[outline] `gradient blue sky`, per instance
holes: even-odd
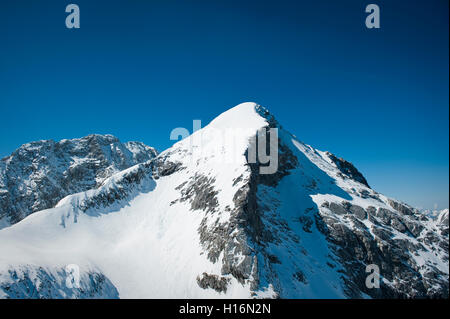
[[[202,0],[108,1],[76,0],[66,1],[0,1],[0,157],[4,157],[22,144],[33,140],[73,138],[93,133],[111,133],[124,141],[138,140],[162,150],[172,145],[168,135],[174,127],[192,128],[192,119],[201,119],[205,124],[228,108],[245,101],[254,101],[269,108],[283,126],[307,143],[322,150],[328,150],[354,163],[376,190],[419,207],[449,207],[449,82],[448,1],[288,1]],[[381,29],[365,29],[365,8],[368,3],[377,3],[381,9]],[[81,12],[81,29],[65,29],[65,6],[70,3],[79,4]]]

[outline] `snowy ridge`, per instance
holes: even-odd
[[[267,110],[255,103],[243,103],[220,115],[208,125],[152,159],[119,172],[103,180],[97,188],[67,196],[53,208],[34,213],[13,226],[0,230],[0,297],[95,298],[350,298],[383,298],[448,297],[448,211],[435,220],[401,202],[391,199],[372,190],[363,176],[352,164],[329,153],[316,150],[284,130]],[[278,171],[271,175],[260,174],[260,163],[251,163],[248,159],[249,146],[257,131],[278,128]],[[61,286],[68,274],[63,270],[69,263],[80,266],[83,289],[68,289]],[[365,286],[366,268],[371,263],[380,267],[381,285],[379,289],[370,289]],[[238,133],[231,140],[230,130]]]
[[[19,221],[34,212],[53,207],[61,199],[67,195],[88,190],[99,186],[108,177],[124,169],[149,160],[158,154],[154,149],[139,142],[130,142],[123,144],[115,137],[110,135],[90,135],[83,138],[56,142],[48,140],[34,142],[23,145],[11,155],[0,161],[0,229],[6,227]]]

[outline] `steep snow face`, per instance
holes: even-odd
[[[11,155],[1,160],[0,165],[0,228],[13,224],[34,212],[53,207],[59,200],[68,195],[97,187],[107,178],[119,171],[154,158],[157,154],[154,149],[139,142],[130,142],[123,144],[115,137],[108,135],[92,135],[79,139],[57,141],[47,140],[29,143],[22,146]]]
[[[253,103],[243,103],[222,114],[208,125],[149,161],[124,170],[104,180],[98,188],[68,196],[60,201],[54,208],[35,213],[13,226],[0,230],[0,297],[74,297],[81,298],[104,297],[139,298],[263,298],[432,297],[448,297],[448,221],[447,228],[406,205],[375,192],[352,164],[327,152],[321,152],[301,142],[282,128],[267,110]],[[270,128],[278,128],[278,171],[273,174],[262,174],[260,168],[263,164],[249,160],[250,149],[254,149],[257,131],[270,134]],[[65,267],[75,264],[79,267],[82,288],[68,289],[62,286],[68,275]],[[380,268],[381,281],[379,290],[366,287],[366,265],[375,264]]]

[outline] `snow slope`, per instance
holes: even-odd
[[[301,142],[282,128],[267,110],[254,103],[243,103],[223,113],[208,125],[147,162],[126,169],[108,178],[97,188],[67,196],[53,208],[36,212],[13,226],[0,230],[0,296],[16,298],[31,297],[64,298],[298,298],[343,298],[448,297],[448,225],[439,224],[409,206],[375,192],[353,165],[327,152],[321,152]],[[249,153],[258,130],[267,133],[270,128],[278,128],[278,171],[270,175],[261,174],[262,163],[249,161]],[[382,280],[380,289],[370,289],[365,286],[366,268],[370,264],[378,264]],[[64,284],[68,275],[66,266],[76,264],[81,272],[81,288],[67,288]]]

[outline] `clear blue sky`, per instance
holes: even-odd
[[[192,119],[202,119],[205,124],[228,108],[244,101],[254,101],[269,108],[283,125],[303,141],[317,148],[330,151],[354,163],[376,190],[419,207],[448,207],[449,177],[449,69],[448,16],[449,4],[447,0],[415,1],[275,1],[217,0],[93,1],[89,0],[53,1],[0,1],[0,157],[6,156],[22,144],[33,140],[73,138],[93,133],[110,133],[124,140],[140,140],[161,150],[170,146],[169,133],[175,127],[192,127]],[[65,28],[65,6],[70,3],[79,4],[81,12],[81,28],[73,31]],[[365,29],[365,5],[375,3],[381,7],[381,30]]]

